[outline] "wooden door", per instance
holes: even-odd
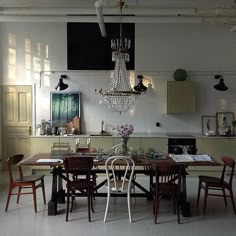
[[[2,86],[2,111],[1,109],[2,117],[2,167],[5,168],[6,166],[6,159],[10,156],[16,154],[21,153],[27,156],[30,154],[30,139],[32,124],[32,86],[12,86],[8,85],[6,86]]]

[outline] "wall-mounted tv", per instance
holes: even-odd
[[[72,23],[67,23],[67,66],[68,70],[113,70],[115,65],[112,61],[111,39],[115,37],[119,37],[120,31],[120,23],[105,23],[107,37],[103,38],[100,31],[98,23]],[[129,49],[130,61],[126,63],[127,70],[135,70],[135,61],[134,57],[135,45],[135,23],[123,23],[122,28],[123,36],[131,39],[131,48]]]

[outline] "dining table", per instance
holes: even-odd
[[[65,203],[65,191],[63,188],[63,180],[67,181],[64,170],[63,163],[64,158],[82,156],[92,156],[94,160],[94,167],[91,171],[95,174],[106,174],[105,165],[106,159],[110,156],[106,155],[101,156],[96,153],[73,153],[52,155],[51,153],[37,153],[23,159],[20,163],[20,165],[25,166],[46,166],[50,167],[50,172],[52,175],[52,182],[51,197],[48,203],[48,215],[57,215],[58,213],[57,209],[59,204]],[[182,165],[185,167],[182,176],[182,180],[181,193],[182,201],[187,202],[186,176],[188,175],[187,170],[188,166],[217,166],[222,165],[211,157],[208,159],[204,159],[203,157],[208,155],[195,155],[194,156],[200,158],[193,160],[188,159],[194,155],[177,155],[173,156],[168,154],[169,155],[159,157],[137,156],[133,158],[135,162],[135,170],[134,172],[135,176],[142,175],[149,177],[149,188],[145,187],[140,183],[138,177],[134,178],[133,183],[140,191],[135,191],[135,193],[131,193],[131,196],[140,197],[146,197],[148,200],[152,198],[152,192],[151,187],[153,180],[154,173],[152,170],[152,165]],[[95,185],[94,194],[95,197],[106,197],[108,192],[100,191],[106,183],[106,178],[96,186]],[[179,160],[175,159],[179,157]]]

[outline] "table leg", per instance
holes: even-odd
[[[52,189],[51,198],[48,203],[48,214],[49,216],[53,216],[57,214],[57,175],[58,175],[57,171],[57,167],[53,167],[52,176]]]
[[[63,167],[59,166],[57,172],[58,170],[58,188],[57,197],[58,203],[63,204],[65,203],[65,190],[63,189],[62,178],[62,168]]]

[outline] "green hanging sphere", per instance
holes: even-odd
[[[173,76],[175,81],[182,81],[186,80],[187,76],[187,72],[183,69],[178,69],[174,72]]]

